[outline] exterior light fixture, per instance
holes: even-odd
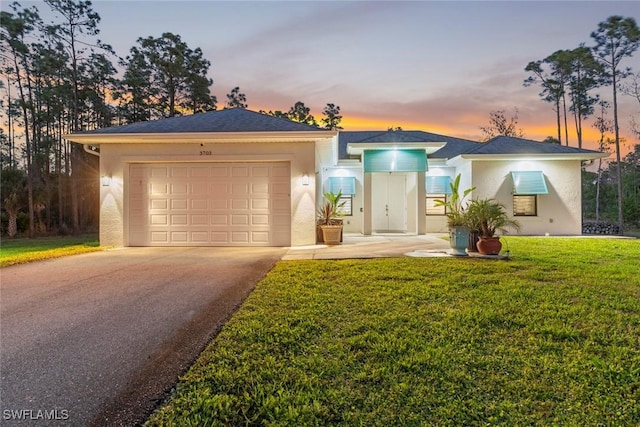
[[[111,176],[107,175],[103,175],[101,178],[101,185],[104,186],[109,187],[111,184]]]
[[[309,184],[309,176],[306,174],[305,173],[302,177],[302,185],[304,186],[308,186]]]

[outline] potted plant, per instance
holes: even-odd
[[[479,238],[477,246],[478,250],[481,254],[496,255],[501,252],[502,244],[495,232],[499,231],[503,234],[508,233],[508,227],[520,231],[520,224],[515,220],[509,218],[503,205],[492,199],[473,199],[467,208],[468,220],[470,224],[475,224],[478,230]]]
[[[329,245],[333,245],[340,244],[342,238],[343,222],[340,217],[343,215],[341,209],[344,206],[345,202],[340,202],[341,192],[337,194],[328,192],[324,194],[324,199],[323,203],[318,211],[317,220],[316,219],[317,228],[320,232],[317,237],[319,242],[323,242]]]
[[[469,188],[463,191],[461,196],[459,190],[461,174],[458,174],[450,184],[451,190],[451,194],[445,201],[439,200],[435,201],[436,206],[444,206],[450,238],[450,245],[452,249],[451,254],[458,256],[467,256],[466,248],[469,242],[469,233],[468,220],[463,203],[464,200],[476,187]]]

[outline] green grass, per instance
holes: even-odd
[[[104,248],[99,246],[99,241],[95,235],[88,236],[58,237],[52,237],[32,239],[3,239],[0,245],[0,267],[4,267],[34,261],[39,261],[47,259],[103,250]]]
[[[640,240],[508,237],[512,260],[504,261],[445,258],[416,258],[326,261],[282,261],[266,276],[182,380],[168,402],[151,416],[148,426],[260,425],[277,426],[558,425],[640,425]]]

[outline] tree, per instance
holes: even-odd
[[[306,124],[313,126],[317,126],[317,123],[314,117],[310,112],[310,108],[306,107],[304,103],[298,100],[290,109],[287,113],[287,116],[290,120]]]
[[[245,94],[240,92],[240,87],[236,87],[231,90],[231,92],[225,96],[227,96],[227,103],[224,109],[240,108],[244,109],[248,108],[246,96]]]
[[[119,102],[119,113],[124,120],[121,124],[132,123],[151,120],[151,104],[156,92],[154,87],[149,84],[152,78],[152,71],[141,51],[136,47],[132,47],[129,54],[125,59],[120,61],[120,66],[125,69],[122,79],[117,84],[117,88],[114,93],[114,99]]]
[[[324,116],[321,120],[324,125],[324,128],[331,130],[338,130],[343,129],[340,125],[342,118],[340,114],[340,107],[332,103],[328,103],[323,111],[323,116]]]
[[[35,7],[18,11],[19,4],[15,3],[10,6],[15,13],[0,12],[1,39],[3,43],[3,51],[7,52],[8,57],[2,56],[9,63],[5,70],[13,75],[14,81],[18,88],[18,100],[20,107],[21,118],[24,131],[27,185],[27,200],[29,215],[29,237],[34,237],[35,231],[35,224],[33,204],[34,181],[33,164],[33,157],[36,133],[40,116],[36,112],[36,105],[34,101],[33,78],[32,74],[33,60],[29,45],[26,40],[35,30],[37,26],[41,25],[41,20]]]
[[[608,108],[608,103],[605,101],[599,101],[600,109],[600,114],[597,118],[593,126],[597,129],[600,135],[598,146],[599,152],[608,153],[608,146],[613,141],[606,134],[612,130],[612,122],[606,118],[606,111]],[[602,174],[602,158],[598,158],[598,166],[596,180],[596,203],[595,207],[596,221],[599,221],[600,217],[600,190]]]
[[[622,86],[622,92],[627,95],[632,97],[638,101],[640,107],[640,72],[639,72],[631,76],[631,81],[629,84]],[[630,122],[631,130],[638,140],[640,140],[640,123],[636,122],[635,115],[630,116]]]
[[[624,18],[620,16],[611,16],[605,21],[598,24],[598,29],[590,34],[596,44],[592,49],[596,57],[602,66],[602,76],[607,84],[612,85],[613,103],[613,113],[617,170],[618,202],[618,222],[621,234],[623,229],[623,201],[622,176],[619,127],[617,95],[618,86],[621,80],[630,74],[630,68],[622,69],[620,65],[624,58],[632,56],[633,52],[640,46],[640,29],[633,18]]]
[[[2,207],[8,215],[7,236],[13,237],[18,233],[17,224],[18,211],[26,205],[25,191],[26,187],[26,177],[23,171],[19,169],[12,169],[6,168],[1,171],[2,186],[0,186],[0,199],[2,203]]]
[[[125,68],[125,76],[119,96],[127,109],[136,112],[129,117],[147,118],[144,109],[150,109],[150,117],[171,117],[188,112],[193,113],[216,109],[216,98],[209,93],[213,80],[207,77],[210,62],[204,58],[201,48],[192,49],[177,35],[165,31],[160,38],[147,37],[137,39],[138,46],[131,47],[130,54],[124,62]]]
[[[568,52],[569,65],[571,74],[569,76],[568,85],[571,101],[570,111],[573,112],[578,142],[578,147],[582,148],[583,137],[582,124],[583,120],[594,113],[594,107],[600,98],[597,95],[593,96],[588,93],[599,85],[598,76],[601,72],[601,66],[592,55],[591,50],[583,45],[579,47]]]
[[[484,135],[483,141],[487,141],[496,136],[520,137],[519,138],[525,137],[522,129],[517,129],[518,119],[518,109],[514,107],[514,115],[507,119],[505,115],[505,110],[490,111],[489,125],[480,127]]]
[[[92,41],[99,33],[100,16],[93,10],[91,1],[85,0],[45,0],[45,3],[62,16],[62,23],[48,26],[46,32],[53,34],[66,49],[70,59],[70,81],[72,94],[71,113],[71,131],[75,132],[81,130],[81,104],[85,100],[81,97],[87,94],[83,89],[82,73],[87,69],[88,58],[86,52],[90,47],[113,53],[112,48],[98,40]],[[88,156],[77,144],[73,144],[70,149],[71,159],[71,203],[73,231],[77,235],[80,231],[80,202],[79,197],[81,178],[88,163],[95,160],[87,157]],[[81,40],[81,37],[89,37],[89,40]]]
[[[545,70],[546,65],[548,69],[548,57],[543,60],[533,61],[528,63],[524,70],[533,74],[523,82],[525,88],[534,84],[540,84],[542,90],[539,94],[543,101],[548,102],[553,104],[553,109],[556,113],[558,141],[562,142],[561,126],[560,103],[564,93],[564,87],[563,82],[554,77],[553,71]]]

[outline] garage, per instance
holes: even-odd
[[[289,162],[235,163],[130,163],[128,178],[128,233],[130,246],[291,246],[291,175]]]

